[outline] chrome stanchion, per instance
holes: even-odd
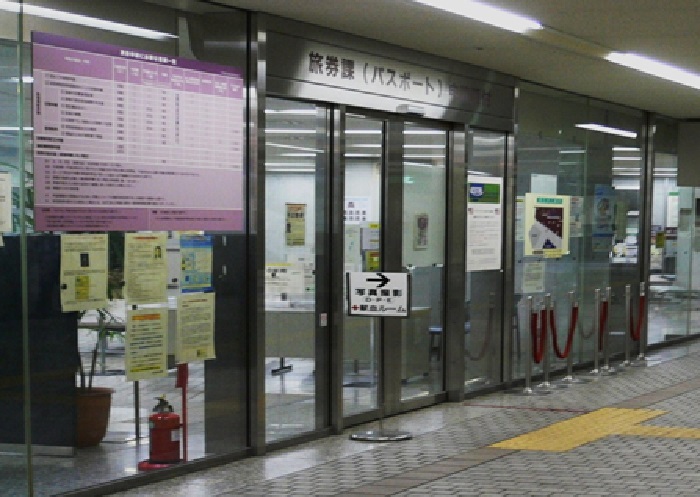
[[[594,366],[593,370],[589,371],[587,375],[596,376],[600,376],[599,359],[599,343],[600,321],[600,289],[595,289],[594,306],[594,331],[593,335],[594,347]]]
[[[549,317],[549,313],[552,307],[552,299],[551,294],[545,294],[544,303],[544,317],[542,325],[542,328],[544,332],[543,341],[543,348],[544,352],[543,363],[543,382],[537,385],[536,389],[543,390],[550,390],[554,388],[549,380],[551,363],[551,355],[549,349],[549,338],[548,325],[547,321]]]
[[[516,395],[525,396],[543,395],[550,394],[550,390],[534,390],[531,385],[533,362],[532,319],[533,303],[532,296],[528,296],[528,303],[527,314],[529,323],[528,328],[530,332],[529,335],[529,340],[527,340],[528,346],[526,352],[527,357],[525,373],[525,387],[522,389],[513,390],[508,392]]]
[[[567,375],[554,383],[558,386],[567,387],[576,384],[581,384],[588,383],[592,380],[578,377],[573,375],[573,347],[572,347],[567,357]],[[573,291],[568,292],[570,309],[578,309],[579,305],[578,301],[575,300],[575,295]],[[576,330],[580,325],[580,319],[576,324]],[[569,315],[573,316],[573,312]],[[575,329],[574,334],[577,333]]]
[[[636,367],[644,367],[648,365],[647,358],[645,355],[647,343],[647,335],[648,327],[643,327],[642,333],[640,334],[639,343],[639,354],[637,358],[633,362],[632,360],[631,366]],[[640,281],[640,306],[641,304],[641,297],[645,297],[645,283]],[[644,315],[644,310],[640,308],[639,318]]]
[[[627,368],[632,365],[631,356],[631,343],[632,339],[631,334],[631,322],[630,318],[631,314],[631,285],[627,284],[625,287],[625,329],[624,333],[625,339],[625,357],[623,362],[618,365],[618,368]]]
[[[603,337],[603,355],[604,363],[601,368],[601,375],[608,376],[617,374],[617,370],[610,365],[609,357],[610,337],[610,327],[608,324],[612,301],[611,298],[611,287],[606,287],[606,295],[604,301],[608,304],[606,318],[604,322]]]

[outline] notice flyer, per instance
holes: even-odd
[[[573,238],[577,237],[578,238],[583,237],[585,217],[584,204],[584,197],[580,196],[570,196],[570,237]]]
[[[61,234],[60,291],[62,312],[89,310],[107,306],[108,250],[108,241],[107,234]]]
[[[351,197],[345,197],[344,204],[344,225],[358,224],[366,222],[370,219],[370,201],[369,197],[349,196]]]
[[[125,233],[125,270],[124,274],[125,282],[125,292],[127,305],[135,305],[167,302],[167,286],[168,270],[166,252],[167,233],[163,232],[158,233]]]
[[[522,287],[522,294],[537,293],[542,293],[545,289],[545,280],[544,278],[546,265],[544,261],[538,261],[534,262],[525,262],[523,266]]]
[[[176,359],[178,363],[184,363],[215,358],[214,339],[214,313],[215,293],[193,293],[181,295],[178,300],[178,313]]]
[[[557,258],[569,253],[570,203],[569,196],[549,195],[534,193],[527,193],[525,197],[525,229],[524,256],[539,256]]]
[[[198,292],[209,291],[213,290],[212,281],[212,251],[213,247],[211,235],[189,235],[181,234],[180,239],[181,271],[180,285],[182,293]]]
[[[286,226],[285,230],[286,244],[288,246],[305,246],[306,228],[306,204],[290,203],[286,203]]]
[[[12,232],[12,193],[11,174],[6,172],[0,172],[0,233]]]
[[[146,309],[132,310],[127,309],[127,318],[125,344],[126,381],[136,381],[167,376],[168,372],[167,365],[167,353],[168,349],[167,340],[167,308],[147,308]]]
[[[468,179],[467,204],[467,232],[466,265],[467,271],[474,271],[497,270],[501,269],[502,239],[502,179],[482,176],[470,175]]]

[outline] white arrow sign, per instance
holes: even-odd
[[[362,272],[348,272],[347,279],[348,315],[355,316],[404,317],[409,317],[410,307],[410,275],[406,273]]]

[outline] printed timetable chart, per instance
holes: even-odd
[[[35,213],[37,230],[52,231],[189,230],[227,231],[243,229],[244,82],[239,70],[225,66],[43,33],[33,33]]]

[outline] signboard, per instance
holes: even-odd
[[[525,224],[524,256],[540,256],[556,258],[569,253],[570,205],[569,196],[550,195],[534,193],[527,193],[525,197]]]
[[[406,273],[362,272],[347,272],[348,315],[353,316],[404,317],[409,317],[410,303],[410,275]]]
[[[327,88],[333,88],[398,99],[403,102],[411,102],[476,111],[490,115],[507,117],[511,115],[513,99],[512,88],[498,83],[449,73],[390,57],[294,37],[270,30],[267,42],[269,48],[267,68],[269,78],[307,82]],[[482,71],[476,71],[481,78],[485,75]],[[342,96],[335,95],[334,99],[341,100]]]
[[[498,178],[470,175],[468,179],[467,200],[467,232],[466,265],[467,271],[474,271],[497,270],[501,269],[502,237],[502,178]]]
[[[125,233],[124,268],[125,294],[128,305],[137,305],[167,302],[167,284],[168,270],[166,254],[166,232],[158,233]]]
[[[213,260],[213,244],[211,235],[186,235],[182,234],[180,239],[181,272],[180,281],[181,293],[204,292],[213,290],[212,276]]]
[[[214,64],[43,33],[33,33],[33,96],[36,229],[44,230],[81,231],[194,230],[242,230],[244,225],[243,201],[244,83],[239,70]]]

